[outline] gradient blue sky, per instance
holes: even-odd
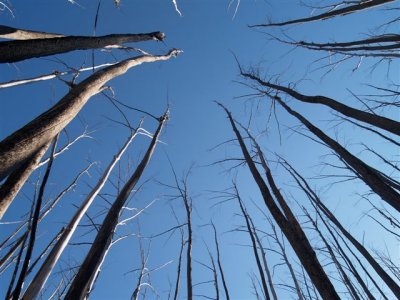
[[[328,161],[328,150],[288,129],[298,124],[283,111],[277,110],[282,138],[280,143],[276,121],[272,119],[267,126],[268,100],[261,101],[259,111],[252,108],[255,101],[236,97],[252,93],[238,76],[239,70],[235,58],[245,67],[254,66],[267,76],[279,75],[279,81],[285,85],[296,81],[298,89],[305,93],[329,95],[355,106],[359,106],[348,90],[361,94],[368,92],[364,83],[385,84],[391,80],[399,82],[399,62],[393,62],[390,68],[382,64],[372,71],[373,61],[365,61],[357,72],[352,71],[358,61],[347,62],[321,78],[328,69],[315,70],[329,60],[313,63],[321,55],[299,49],[295,50],[272,41],[264,34],[247,26],[270,18],[280,20],[307,15],[309,10],[291,1],[242,1],[234,17],[234,2],[228,10],[229,1],[193,0],[177,0],[184,17],[178,16],[169,0],[121,1],[121,8],[115,8],[111,0],[102,0],[95,35],[163,31],[167,36],[165,43],[149,42],[133,45],[155,54],[162,54],[175,47],[185,52],[175,60],[143,65],[110,82],[118,100],[156,115],[161,115],[169,103],[172,116],[162,136],[162,140],[142,181],[149,180],[129,204],[141,208],[154,199],[159,199],[140,219],[142,235],[150,235],[164,231],[176,223],[169,210],[172,205],[183,223],[184,211],[179,199],[172,202],[164,195],[172,193],[156,182],[174,184],[167,156],[180,176],[193,165],[188,185],[194,202],[195,243],[193,250],[194,259],[209,264],[204,242],[213,249],[210,227],[204,226],[213,218],[220,233],[223,262],[233,299],[252,299],[248,273],[255,271],[254,260],[248,248],[249,240],[244,233],[230,231],[245,223],[238,215],[238,206],[235,202],[215,207],[214,191],[227,189],[235,177],[250,211],[254,212],[257,225],[265,230],[269,229],[249,200],[261,203],[260,196],[245,167],[229,171],[232,164],[209,165],[226,158],[239,156],[238,148],[231,143],[210,150],[215,146],[234,137],[224,113],[213,102],[218,100],[228,106],[239,120],[246,124],[252,114],[251,129],[256,134],[267,129],[267,133],[259,137],[271,160],[275,151],[286,158],[307,177],[334,172],[321,166],[321,162]],[[99,162],[81,182],[74,192],[69,194],[39,228],[38,249],[42,248],[69,218],[77,204],[95,183],[100,173],[128,135],[128,131],[108,119],[122,120],[118,113],[103,95],[92,98],[68,129],[70,137],[78,135],[87,127],[93,139],[82,140],[56,161],[47,190],[47,199],[54,197],[90,160]],[[12,1],[13,17],[5,11],[0,13],[1,23],[8,26],[73,35],[93,35],[97,1],[79,0],[72,4],[65,0]],[[370,208],[357,195],[367,190],[363,184],[356,182],[328,186],[329,180],[313,180],[329,207],[337,212],[344,224],[356,235],[365,237],[365,245],[379,249],[387,249],[398,258],[398,242],[383,232],[363,214]],[[58,101],[69,89],[57,79],[0,91],[1,110],[0,125],[0,138],[4,138]],[[134,236],[114,245],[104,264],[103,270],[92,295],[92,299],[127,299],[134,289],[136,274],[127,272],[138,267],[138,243]],[[378,10],[322,23],[291,27],[284,33],[301,40],[326,41],[360,38],[372,28],[391,16]],[[357,154],[386,171],[380,162],[360,150],[359,142],[367,142],[389,157],[399,152],[375,137],[365,137],[365,132],[346,124],[335,127],[329,110],[317,106],[291,104]],[[92,51],[79,51],[55,56],[0,66],[0,82],[66,69],[60,60],[74,68],[92,63]],[[149,266],[156,267],[170,260],[175,262],[152,275],[152,282],[162,300],[166,298],[169,280],[174,281],[179,238],[178,232],[170,238],[166,236],[153,240]],[[6,221],[19,220],[28,210],[37,171],[5,216]],[[299,196],[287,174],[272,164],[273,171],[289,199],[292,194],[300,202],[307,200]],[[57,270],[79,261],[89,248],[84,246],[70,246]],[[137,54],[121,51],[103,52],[95,50],[95,64],[118,60]],[[135,164],[144,152],[149,139],[140,137],[131,148],[128,158]],[[213,274],[194,262],[194,283],[210,280]],[[9,270],[0,278],[0,298],[4,295],[11,274]],[[287,281],[288,273],[284,267],[278,267],[274,275],[278,283]],[[212,284],[195,287],[195,294],[214,295]],[[94,234],[84,235],[85,227],[74,238],[73,242],[89,242]],[[106,204],[99,198],[89,213],[93,218]],[[137,233],[137,226],[133,224],[118,229],[120,234]],[[143,127],[153,131],[156,123],[147,117]],[[280,299],[291,299],[294,295],[280,288]],[[126,112],[135,125],[141,113]],[[4,225],[0,237],[6,237],[13,225]],[[49,291],[57,284],[56,276],[49,283]],[[388,117],[399,118],[398,112],[389,112]],[[277,257],[271,254],[271,265],[278,263]],[[106,192],[115,193],[113,186],[108,184]],[[120,171],[126,172],[126,157]],[[270,30],[275,34],[283,34],[278,30]],[[296,211],[299,206],[290,201]],[[85,79],[89,71],[79,77]],[[181,295],[185,294],[183,283]]]

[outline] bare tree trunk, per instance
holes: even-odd
[[[153,137],[148,149],[139,165],[137,167],[135,171],[124,186],[108,212],[96,237],[88,253],[77,274],[71,284],[64,299],[67,300],[81,300],[85,298],[99,270],[101,264],[111,243],[113,234],[117,226],[120,213],[132,190],[140,178],[153,153],[163,126],[168,118],[168,111],[160,118],[158,127]]]
[[[252,218],[248,215],[252,228],[252,231],[256,241],[259,249],[260,249],[262,255],[262,259],[264,267],[265,273],[266,271],[269,286],[271,291],[272,297],[274,300],[278,300],[277,296],[272,279],[272,277],[266,258],[266,253],[263,246],[261,241],[257,233],[257,230],[253,222]],[[300,300],[304,300],[302,299],[300,298]]]
[[[257,249],[257,245],[256,242],[251,225],[247,211],[245,208],[238,191],[236,186],[234,186],[236,197],[238,200],[239,205],[243,216],[245,220],[246,224],[247,231],[251,240],[253,252],[256,262],[260,277],[264,295],[264,298],[269,300],[270,298],[264,272],[261,263]]]
[[[133,132],[132,133],[124,145],[114,157],[95,186],[83,202],[63,231],[61,236],[53,248],[29,285],[23,297],[24,300],[35,299],[45,284],[52,271],[65,248],[68,244],[79,223],[107,181],[114,167],[119,161],[126,150],[133,140],[137,135],[139,129]]]
[[[311,188],[307,182],[288,162],[284,161],[283,165],[289,172],[295,180],[300,188],[304,191],[320,210],[340,231],[352,244],[362,255],[368,262],[375,271],[385,283],[391,290],[394,295],[400,295],[400,287],[380,265],[372,256],[366,248],[359,242],[344,228],[340,222],[334,215],[323,203],[320,199]]]
[[[64,35],[60,34],[49,33],[43,32],[26,30],[22,29],[14,28],[2,25],[0,25],[0,38],[16,40],[22,40],[41,39],[45,39],[59,37],[64,37]]]
[[[23,127],[0,142],[0,180],[4,179],[14,170],[22,164],[34,153],[53,138],[57,134],[75,117],[91,97],[105,89],[104,85],[110,80],[125,73],[129,69],[143,63],[167,60],[179,54],[179,50],[173,49],[168,54],[157,56],[145,55],[132,58],[123,61],[117,64],[98,71],[71,89],[70,92],[51,108]]]
[[[153,40],[163,40],[165,36],[162,32],[153,32],[152,33],[138,34],[113,34],[99,37],[71,36],[35,39],[0,42],[0,63],[11,63],[33,58],[46,56],[78,50],[94,49],[103,48],[107,46],[120,45],[125,43],[138,42]]]
[[[278,96],[274,96],[273,99],[280,103],[283,108],[290,114],[295,117],[311,131],[315,135],[338,154],[339,158],[346,162],[351,168],[349,168],[377,194],[386,202],[398,211],[400,212],[400,194],[393,189],[388,183],[387,179],[373,169],[348,151],[337,142],[328,136],[322,131],[311,123],[300,114],[293,110],[283,101]]]
[[[291,20],[283,22],[271,23],[249,26],[252,27],[263,27],[284,26],[293,24],[297,24],[329,19],[334,17],[347,15],[359,11],[367,9],[381,5],[393,2],[396,0],[361,0],[359,1],[344,1],[341,3],[346,4],[347,2],[351,5],[348,5],[343,8],[329,10],[329,11],[324,13],[309,17]]]
[[[54,156],[55,151],[58,138],[58,134],[54,139],[52,147],[50,156],[50,160],[47,166],[46,171],[43,177],[36,203],[34,212],[32,216],[31,226],[30,227],[29,240],[24,260],[18,280],[15,288],[12,294],[12,300],[18,300],[22,289],[23,285],[28,269],[33,251],[34,246],[36,239],[36,235],[39,216],[45,188],[49,177],[53,162]]]
[[[182,259],[184,247],[185,242],[184,241],[184,236],[182,228],[180,228],[181,236],[181,242],[179,254],[178,259],[177,273],[176,278],[174,295],[173,299],[176,300],[178,299],[179,290],[180,282],[181,271]]]
[[[284,261],[289,270],[289,272],[291,276],[298,296],[299,300],[304,300],[304,299],[300,285],[292,265],[290,262],[286,252],[284,241],[281,242],[278,237],[275,226],[274,225],[270,219],[268,217],[268,220],[270,224],[273,231],[274,237],[275,240],[279,247]]]
[[[15,241],[14,245],[11,246],[9,250],[0,260],[0,269],[2,268],[4,264],[8,261],[19,247],[22,244],[28,233],[27,231],[16,241]]]
[[[295,99],[299,101],[307,103],[320,104],[324,105],[344,115],[354,119],[377,127],[397,135],[400,136],[400,122],[378,115],[353,108],[339,102],[331,98],[323,96],[308,96],[300,93],[290,88],[265,81],[262,80],[258,77],[252,74],[248,73],[241,72],[242,76],[249,78],[257,82],[261,85],[268,88],[283,92],[289,95]]]
[[[229,289],[228,289],[224,273],[222,266],[220,254],[219,244],[217,236],[217,231],[215,226],[213,222],[211,222],[212,228],[213,226],[214,237],[214,241],[216,246],[217,256],[217,262],[221,276],[222,281],[225,294],[226,298],[226,300],[230,300]]]
[[[331,300],[335,299],[339,300],[340,298],[335,290],[335,289],[319,262],[317,257],[306,236],[298,223],[295,225],[283,215],[279,208],[276,204],[267,186],[257,168],[237,128],[230,112],[224,107],[227,114],[233,130],[241,147],[242,152],[255,181],[259,188],[266,205],[277,223],[287,238],[316,287],[323,298]],[[274,192],[279,191],[275,185],[273,187]],[[270,184],[274,182],[269,179]]]
[[[0,188],[0,220],[2,219],[5,213],[12,202],[30,175],[36,168],[40,162],[41,159],[49,147],[50,143],[48,142],[16,169],[10,174],[5,182]]]
[[[349,291],[353,298],[357,300],[361,300],[350,279],[347,275],[341,264],[335,254],[331,246],[319,228],[317,223],[310,215],[307,210],[303,207],[303,211],[310,221],[320,237],[328,252],[337,269],[338,270],[343,282]],[[376,299],[373,297],[369,299]],[[369,291],[369,295],[370,297],[370,293]]]

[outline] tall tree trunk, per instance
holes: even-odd
[[[221,276],[222,281],[225,294],[226,298],[226,300],[230,300],[229,289],[228,289],[224,273],[222,266],[220,254],[219,244],[217,236],[217,231],[215,226],[214,223],[211,222],[212,228],[213,226],[214,237],[214,241],[216,246],[217,256],[217,262]]]
[[[53,248],[29,285],[23,297],[24,300],[35,299],[45,284],[53,269],[69,242],[77,227],[83,217],[107,181],[114,167],[120,160],[122,156],[138,133],[140,128],[132,133],[124,145],[114,157],[95,186],[83,202],[63,231],[61,236]]]
[[[67,300],[81,300],[85,298],[98,272],[102,262],[104,260],[107,250],[111,244],[113,235],[118,223],[119,216],[123,207],[131,192],[140,178],[152,155],[156,146],[159,136],[164,125],[168,118],[168,112],[160,118],[158,127],[153,137],[148,149],[140,163],[133,174],[124,186],[111,207],[108,212],[84,261],[80,267],[68,290],[64,299]]]
[[[338,154],[339,158],[343,160],[357,176],[362,180],[377,194],[386,202],[398,211],[400,212],[400,194],[393,189],[388,182],[388,180],[374,169],[369,166],[348,151],[337,142],[325,134],[325,133],[315,126],[300,114],[293,110],[283,101],[277,95],[272,98],[277,101],[288,113],[295,117],[311,131],[315,135],[327,145],[335,152]]]
[[[372,256],[366,248],[346,230],[340,222],[330,210],[325,205],[318,196],[311,188],[307,182],[288,162],[284,161],[283,165],[289,172],[295,180],[300,188],[309,196],[309,198],[320,210],[339,230],[363,256],[388,287],[390,288],[394,295],[400,295],[400,287],[380,265]]]
[[[104,90],[104,85],[110,80],[125,73],[131,68],[147,62],[151,62],[167,60],[179,54],[179,50],[173,49],[168,54],[157,56],[145,55],[132,58],[123,61],[117,64],[98,71],[71,89],[70,92],[51,108],[23,127],[0,142],[0,181],[6,177],[34,154],[37,151],[47,143],[66,126],[70,123],[91,97]]]
[[[261,285],[263,289],[264,298],[268,300],[270,300],[270,298],[266,280],[264,272],[261,263],[258,251],[257,252],[257,247],[256,240],[254,236],[252,228],[247,211],[245,208],[243,203],[236,186],[234,186],[235,191],[235,195],[238,200],[239,205],[243,216],[245,220],[247,231],[249,235],[252,244],[251,244],[259,273],[261,280]]]
[[[152,33],[138,34],[114,34],[97,37],[75,36],[58,37],[10,41],[0,42],[0,63],[11,63],[33,58],[46,56],[68,52],[76,50],[96,49],[116,45],[120,45],[125,43],[138,42],[153,40],[163,40],[165,36],[162,32],[153,32]]]
[[[360,0],[362,1],[343,1],[342,4],[347,4],[346,2],[350,4],[342,8],[331,10],[327,12],[315,15],[310,17],[302,18],[282,22],[270,23],[250,26],[253,27],[263,27],[284,26],[294,24],[298,24],[324,20],[332,18],[339,16],[342,16],[354,13],[358,11],[365,10],[374,7],[393,2],[396,0]]]
[[[60,37],[64,37],[64,35],[60,34],[49,33],[36,31],[27,30],[1,25],[0,26],[0,38],[6,39],[19,40],[43,39],[44,39]]]
[[[0,188],[0,220],[2,219],[5,213],[12,202],[30,175],[36,168],[40,162],[41,159],[49,147],[50,143],[49,142],[44,145],[35,153],[23,163],[9,175],[7,179],[4,183]]]
[[[237,128],[230,112],[224,107],[227,114],[233,130],[236,136],[245,159],[254,179],[258,186],[266,205],[279,226],[284,233],[307,272],[323,298],[331,300],[335,299],[339,300],[340,298],[330,280],[320,264],[316,255],[307,238],[298,223],[295,227],[282,213],[280,209],[276,204],[267,186],[257,168]],[[273,190],[277,189],[275,186]]]
[[[258,77],[252,74],[248,73],[241,72],[242,76],[249,78],[257,82],[262,86],[286,93],[295,99],[299,101],[307,103],[320,104],[324,105],[344,115],[359,121],[375,126],[379,128],[400,136],[400,122],[381,116],[371,113],[356,109],[341,103],[331,98],[323,96],[308,96],[300,93],[290,88],[265,81],[262,80]]]
[[[32,218],[29,235],[29,240],[26,252],[20,274],[15,288],[12,294],[12,300],[18,300],[22,289],[23,285],[29,266],[33,251],[36,238],[37,229],[40,211],[44,194],[45,189],[52,167],[54,156],[55,151],[58,138],[58,134],[54,139],[52,147],[50,156],[50,160],[48,164],[44,175],[42,181],[35,206],[35,209]]]

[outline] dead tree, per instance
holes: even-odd
[[[40,210],[42,204],[45,188],[49,177],[53,162],[54,156],[55,151],[58,138],[58,134],[54,139],[49,163],[48,163],[45,174],[44,174],[35,205],[35,207],[30,225],[29,236],[29,240],[24,260],[16,286],[14,290],[11,295],[13,300],[18,300],[27,274],[28,270],[36,239],[37,227],[39,218]],[[20,249],[23,250],[23,248]]]
[[[86,298],[99,271],[99,267],[100,267],[107,254],[107,251],[111,244],[112,238],[118,224],[118,220],[122,209],[132,190],[136,185],[149,161],[153,153],[164,125],[168,118],[168,111],[159,120],[159,126],[154,134],[148,149],[140,163],[133,174],[129,179],[120,192],[108,212],[102,224],[90,249],[69,288],[64,299],[69,300],[74,300]]]
[[[62,232],[62,234],[42,265],[39,271],[35,275],[24,294],[23,298],[27,300],[36,298],[38,294],[45,284],[62,253],[68,244],[78,225],[97,196],[107,181],[112,171],[133,140],[139,132],[140,128],[136,130],[132,131],[128,139],[121,149],[114,157],[95,186],[83,202]]]
[[[307,103],[320,104],[324,105],[346,116],[365,123],[375,126],[379,128],[400,136],[400,122],[375,114],[356,109],[346,105],[334,99],[328,97],[322,96],[308,96],[300,93],[291,88],[276,84],[266,81],[261,80],[259,77],[251,73],[241,72],[241,75],[247,78],[251,79],[255,81],[262,86],[270,89],[267,91],[269,94],[269,90],[273,90],[283,92],[286,94],[299,101]]]
[[[258,248],[249,217],[249,216],[241,198],[239,194],[239,192],[236,185],[233,186],[235,197],[237,198],[239,205],[240,209],[245,220],[246,226],[246,230],[248,233],[252,244],[251,245],[253,252],[254,257],[256,261],[257,267],[261,280],[261,285],[263,289],[263,292],[264,298],[269,300],[271,299],[269,293],[268,287],[263,268],[262,267],[261,262],[257,248]]]
[[[320,294],[325,299],[340,299],[333,285],[321,265],[314,251],[301,227],[291,212],[275,184],[271,176],[267,174],[268,180],[272,190],[280,205],[280,207],[277,205],[268,187],[256,166],[247,148],[231,114],[224,106],[233,130],[239,143],[241,150],[252,175],[259,188],[265,203],[270,212],[290,243],[294,250]],[[282,209],[284,213],[280,210]]]
[[[286,161],[284,159],[282,165],[286,168],[298,185],[304,192],[308,197],[318,208],[338,229],[343,236],[347,238],[351,243],[368,262],[370,265],[384,282],[390,288],[394,295],[400,295],[400,287],[382,267],[372,256],[369,252],[351,233],[346,230],[340,222],[335,216],[321,200],[318,196],[309,185],[307,181]]]
[[[69,36],[45,38],[0,42],[0,63],[11,63],[33,58],[46,56],[78,50],[95,49],[103,48],[108,46],[121,45],[125,43],[148,41],[153,40],[160,41],[164,39],[165,35],[161,32],[151,32],[153,33],[135,34],[114,34],[97,37],[75,36]]]
[[[60,34],[49,33],[43,32],[35,31],[20,29],[2,25],[0,25],[0,38],[6,39],[17,40],[24,40],[39,39],[43,39],[59,37],[64,37],[64,35]]]
[[[391,3],[397,0],[361,0],[359,1],[344,1],[329,5],[326,8],[328,11],[324,13],[318,14],[314,16],[302,18],[281,22],[274,22],[263,24],[253,25],[249,27],[269,27],[284,26],[294,24],[298,24],[324,20],[340,16],[344,16],[350,14],[355,13],[359,11],[364,10],[382,5]],[[338,7],[345,6],[342,8]]]
[[[273,100],[278,102],[288,113],[296,118],[311,132],[316,136],[325,144],[330,147],[347,166],[350,170],[356,174],[356,176],[366,183],[374,192],[395,209],[400,212],[400,194],[391,186],[391,182],[384,176],[352,154],[337,142],[324,133],[322,130],[315,126],[299,113],[293,110],[278,96],[271,96]]]
[[[220,273],[223,286],[225,294],[226,300],[230,300],[229,290],[227,286],[227,283],[225,277],[225,273],[224,273],[221,261],[221,257],[218,239],[217,236],[217,231],[214,223],[212,221],[211,223],[214,234],[214,239],[216,250],[217,258],[217,262]]]
[[[34,154],[45,145],[66,126],[71,122],[81,109],[89,100],[93,96],[105,89],[104,85],[110,80],[125,73],[129,69],[144,63],[154,62],[167,60],[178,55],[181,51],[174,49],[167,54],[158,56],[146,55],[136,57],[125,60],[117,64],[98,71],[71,89],[70,92],[51,108],[23,127],[0,142],[0,181],[20,168],[27,161],[29,161]]]

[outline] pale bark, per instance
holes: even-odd
[[[29,235],[29,240],[23,263],[16,286],[11,296],[13,300],[18,300],[20,296],[27,273],[32,255],[34,247],[36,240],[37,229],[39,220],[40,209],[43,201],[44,193],[52,167],[54,156],[55,151],[58,138],[58,134],[54,139],[53,144],[51,149],[50,160],[48,164],[44,175],[40,187],[38,195],[32,217],[30,226]]]
[[[105,258],[106,253],[112,243],[113,234],[117,227],[119,216],[123,207],[131,192],[136,185],[148,163],[153,153],[162,129],[168,117],[168,112],[162,117],[160,119],[160,123],[142,160],[131,177],[124,186],[109,210],[102,224],[90,249],[69,288],[64,299],[67,300],[81,300],[85,298],[97,275],[102,262]]]
[[[23,297],[24,300],[35,299],[40,291],[42,289],[59,259],[69,242],[79,223],[107,181],[114,167],[118,163],[132,141],[137,135],[137,131],[134,131],[124,145],[110,163],[99,180],[96,185],[85,199],[68,224],[64,229],[61,236],[53,248],[29,285]]]
[[[69,71],[55,71],[51,73],[47,74],[24,79],[19,79],[13,80],[6,82],[0,83],[0,89],[2,88],[6,88],[13,87],[21,85],[28,84],[36,82],[50,80],[56,78],[60,76],[71,74],[75,74],[86,71],[93,71],[93,70],[101,68],[110,66],[115,64],[117,63],[106,63],[104,64],[98,65],[90,67],[86,67],[78,69],[77,70],[73,69]]]
[[[20,40],[43,39],[60,37],[64,37],[64,35],[60,34],[50,33],[35,31],[27,30],[0,25],[0,38],[6,39],[19,40]]]
[[[0,181],[6,177],[23,163],[34,153],[53,138],[57,134],[70,123],[91,97],[104,90],[104,85],[110,80],[125,73],[131,68],[139,65],[143,63],[147,63],[167,60],[178,55],[181,51],[175,49],[164,55],[155,56],[147,55],[139,56],[125,60],[117,64],[98,71],[71,89],[70,92],[51,108],[23,127],[0,142]]]
[[[163,40],[165,36],[162,32],[153,32],[152,33],[138,34],[114,34],[98,37],[76,36],[57,37],[27,40],[20,40],[0,42],[0,63],[11,63],[33,58],[59,54],[77,50],[96,49],[103,48],[108,46],[119,45],[126,43],[139,42],[153,40]]]
[[[41,159],[49,147],[50,143],[48,143],[43,146],[27,160],[10,174],[7,179],[4,183],[0,188],[0,220],[1,220],[14,199],[30,175],[37,167]]]

